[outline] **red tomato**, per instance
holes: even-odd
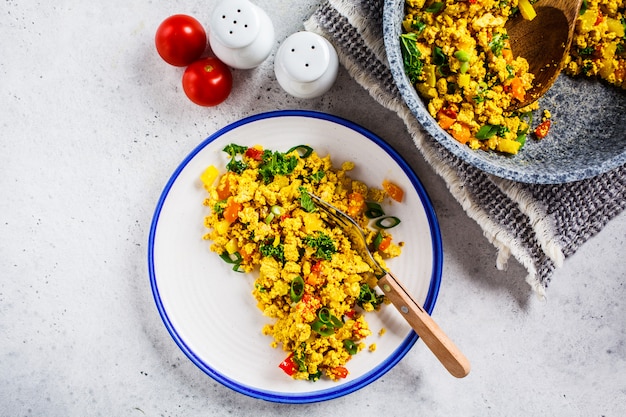
[[[204,28],[199,21],[190,16],[180,14],[171,16],[164,20],[157,29],[155,37],[155,43],[157,51],[162,58],[169,64],[180,67],[186,66],[199,59],[206,49],[207,43],[207,36]]]
[[[204,106],[214,106],[224,101],[230,94],[232,87],[232,75],[229,68],[223,63],[215,57],[209,57],[196,61],[188,66],[183,75],[183,89],[190,100],[199,105]]]

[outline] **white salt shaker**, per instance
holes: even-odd
[[[320,96],[330,89],[336,80],[339,67],[337,53],[333,46],[323,37],[314,33],[302,31],[292,34],[280,45],[275,58],[274,67],[276,78],[283,89],[288,93],[299,98],[312,98]]]
[[[210,20],[209,43],[213,52],[220,60],[233,68],[242,69],[251,69],[261,64],[270,55],[275,39],[274,27],[271,20],[264,10],[247,0],[223,0],[215,7]]]

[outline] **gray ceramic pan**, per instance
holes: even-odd
[[[475,151],[459,143],[440,127],[427,111],[423,102],[405,75],[399,41],[402,20],[404,16],[404,0],[385,0],[383,21],[385,47],[391,71],[404,100],[412,112],[428,133],[455,155],[474,166],[496,176],[527,183],[563,183],[586,179],[613,169],[626,163],[626,91],[596,80],[576,78],[561,74],[552,88],[540,100],[540,109],[533,117],[538,121],[544,108],[552,113],[552,125],[549,136],[542,140],[529,139],[517,155],[509,156],[493,152]]]

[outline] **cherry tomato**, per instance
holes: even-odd
[[[156,49],[160,56],[169,64],[180,67],[186,66],[199,59],[206,49],[207,43],[207,37],[205,29],[199,21],[190,16],[180,14],[169,17],[162,22],[156,31],[155,40]]]
[[[232,87],[232,75],[229,68],[223,63],[215,57],[209,57],[196,61],[187,67],[183,75],[183,89],[190,100],[199,105],[204,106],[214,106],[224,101],[230,94]]]

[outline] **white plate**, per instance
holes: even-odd
[[[207,232],[202,223],[207,210],[202,204],[206,194],[198,178],[207,166],[214,165],[223,171],[228,158],[222,149],[230,143],[248,146],[260,144],[267,149],[285,151],[295,145],[304,144],[311,146],[322,156],[330,153],[334,165],[338,167],[343,161],[352,161],[357,165],[351,176],[373,186],[379,186],[385,178],[391,180],[405,189],[405,199],[401,204],[385,205],[386,212],[401,219],[402,223],[393,230],[394,242],[405,242],[402,255],[388,262],[388,266],[427,311],[432,312],[438,293],[441,276],[442,254],[440,231],[435,214],[423,186],[407,164],[389,145],[370,132],[348,121],[322,113],[306,111],[277,111],[249,117],[224,128],[209,137],[187,156],[168,181],[157,205],[150,231],[148,260],[151,285],[158,310],[173,339],[192,362],[214,379],[240,393],[269,401],[289,403],[308,403],[336,398],[361,388],[383,375],[403,357],[418,339],[416,335],[392,306],[383,306],[381,313],[368,313],[366,317],[374,334],[365,340],[367,345],[377,343],[375,352],[361,351],[348,364],[349,376],[339,382],[324,380],[313,382],[293,380],[279,369],[278,364],[287,356],[283,349],[270,347],[271,337],[262,335],[261,328],[271,320],[261,314],[252,295],[254,275],[235,272],[208,248],[210,243],[201,238]],[[381,328],[387,329],[383,336],[377,334]]]

